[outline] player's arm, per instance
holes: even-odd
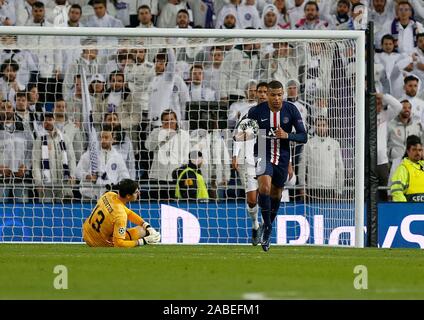
[[[151,225],[140,216],[136,213],[129,209],[130,208],[125,207],[124,209],[127,215],[129,221],[136,225],[137,225],[146,230],[147,235],[156,234],[160,234],[155,229],[151,227]]]
[[[173,48],[169,48],[168,50],[167,48],[167,61],[164,74],[166,82],[167,81],[172,81],[174,78],[175,71],[176,65],[176,59],[175,55],[174,50]]]
[[[126,207],[124,209],[127,215],[129,221],[136,225],[138,225],[142,226],[145,221],[144,222],[143,218],[133,211]]]
[[[407,202],[404,192],[406,190],[409,178],[408,170],[407,170],[405,166],[401,164],[396,170],[392,178],[391,185],[391,190],[392,198],[394,202]]]
[[[126,235],[126,229],[127,221],[124,217],[120,217],[115,220],[113,234],[113,241],[114,247],[119,247],[128,248],[135,247],[140,245],[138,240],[127,240],[125,239]]]
[[[308,138],[306,130],[300,113],[297,109],[298,108],[294,108],[293,117],[292,119],[294,128],[295,128],[295,133],[289,133],[287,134],[287,138],[289,141],[293,141],[299,143],[306,143]]]

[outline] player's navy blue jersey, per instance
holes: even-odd
[[[307,143],[307,134],[302,119],[301,115],[296,106],[290,102],[284,100],[282,108],[280,111],[276,112],[271,111],[268,105],[268,102],[264,102],[249,110],[247,118],[253,119],[257,121],[260,130],[262,129],[266,130],[266,161],[270,161],[273,165],[287,165],[290,157],[290,148],[289,141],[294,141],[300,143]],[[274,135],[279,125],[288,135],[288,139],[279,139]],[[255,144],[255,156],[258,156],[258,142]],[[295,133],[292,133],[293,126],[295,129]]]

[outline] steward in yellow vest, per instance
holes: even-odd
[[[419,136],[412,135],[407,138],[407,148],[406,153],[407,155],[396,170],[392,178],[391,190],[393,201],[398,202],[424,202],[424,157],[423,148]]]
[[[174,171],[174,178],[176,178],[176,184],[175,197],[178,199],[207,200],[209,199],[207,187],[201,172],[200,168],[203,162],[202,152],[198,151],[195,151],[190,153],[189,157],[190,159],[188,164],[183,166],[179,168]]]

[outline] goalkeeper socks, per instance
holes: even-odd
[[[248,206],[247,205],[247,210],[250,217],[251,217],[252,223],[252,228],[256,230],[259,228],[258,215],[258,205],[256,205],[256,206],[252,208]]]
[[[281,203],[281,198],[271,198],[271,224],[273,223],[278,213],[279,208]]]
[[[271,212],[271,200],[270,195],[264,194],[259,193],[258,200],[259,207],[261,208],[261,211],[264,225],[270,227],[271,227],[271,216],[270,218]]]

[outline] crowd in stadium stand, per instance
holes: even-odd
[[[228,113],[226,128],[231,129],[257,100],[256,84],[278,79],[285,87],[286,97],[299,108],[312,138],[305,147],[293,146],[295,170],[300,185],[305,184],[314,189],[327,188],[338,194],[352,179],[352,158],[345,141],[338,141],[334,129],[345,126],[336,119],[353,101],[342,100],[335,104],[327,98],[341,95],[353,83],[355,52],[340,46],[327,51],[338,52],[337,56],[324,54],[326,47],[312,43],[307,44],[311,70],[303,70],[296,57],[296,47],[286,42],[275,42],[266,46],[249,42],[237,45],[184,46],[185,39],[174,39],[175,50],[168,44],[160,50],[161,38],[151,40],[156,49],[121,46],[115,38],[67,38],[67,45],[83,46],[81,50],[57,50],[63,45],[61,37],[22,36],[4,35],[0,37],[2,49],[0,54],[0,171],[2,182],[0,198],[23,202],[35,199],[63,200],[78,198],[94,199],[105,189],[89,187],[95,183],[102,187],[128,177],[148,184],[146,197],[166,199],[174,197],[175,172],[190,163],[189,152],[197,149],[202,158],[200,170],[212,198],[223,199],[241,194],[233,188],[238,175],[231,168],[231,141],[219,133],[219,120],[212,117],[207,126],[185,127],[187,103],[200,101],[222,106]],[[0,0],[0,26],[38,26],[87,27],[264,29],[311,30],[364,30],[369,20],[375,21],[375,68],[378,132],[378,173],[380,186],[388,186],[390,173],[404,154],[407,136],[414,134],[424,139],[424,92],[421,88],[424,75],[424,2],[417,0],[403,1],[375,0],[185,0]],[[90,169],[90,140],[83,111],[85,82],[88,86],[99,145],[99,174],[93,175]],[[312,101],[301,93],[305,86],[317,88]],[[326,161],[313,158],[317,149],[322,150]],[[120,47],[116,50],[104,49],[106,42]],[[387,191],[381,191],[381,200],[387,200]],[[332,71],[338,67],[338,80]],[[27,188],[28,183],[33,183],[35,188]]]

